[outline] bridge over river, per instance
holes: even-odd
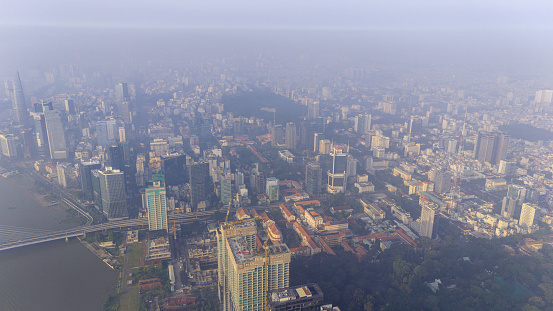
[[[86,234],[105,230],[144,227],[148,225],[147,218],[131,219],[117,220],[95,225],[87,225],[65,230],[55,231],[32,229],[9,226],[0,226],[0,251],[57,240],[86,235]],[[215,211],[200,212],[168,215],[168,223],[188,224],[198,220],[207,220],[212,216]]]

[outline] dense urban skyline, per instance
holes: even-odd
[[[0,43],[0,70],[4,88],[0,92],[0,180],[9,191],[0,202],[0,259],[18,271],[12,256],[28,259],[19,250],[48,249],[65,239],[61,252],[74,241],[114,276],[89,308],[109,310],[290,310],[465,310],[469,308],[499,310],[549,310],[553,303],[553,275],[547,268],[553,260],[553,63],[550,56],[552,27],[549,2],[399,1],[392,3],[348,1],[339,5],[327,1],[277,2],[239,1],[138,3],[126,1],[75,4],[58,1],[47,4],[10,2],[0,13]],[[23,299],[15,289],[4,297],[11,309],[78,309],[80,292],[72,300],[61,292],[44,305]],[[96,274],[81,266],[67,288],[78,288],[79,275]],[[58,222],[47,229],[41,227],[51,213]],[[13,275],[4,286],[14,289],[20,280]],[[69,255],[58,263],[68,267]],[[31,218],[39,225],[25,224]],[[37,279],[39,285],[52,279]]]

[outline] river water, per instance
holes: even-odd
[[[117,278],[116,272],[110,268],[74,238],[68,242],[62,241],[51,242],[0,252],[0,310],[5,311],[46,311],[51,310],[62,311],[87,310],[94,311],[101,310],[105,299],[112,291]],[[0,225],[47,230],[61,230],[77,226],[74,224],[59,223],[66,218],[66,211],[55,207],[44,207],[30,196],[28,190],[33,189],[33,182],[21,176],[17,176],[6,179],[0,176]]]

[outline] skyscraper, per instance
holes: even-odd
[[[424,237],[432,238],[433,228],[434,224],[435,214],[438,210],[438,208],[433,206],[427,205],[426,205],[422,207],[422,210],[419,223],[419,236]]]
[[[67,159],[67,149],[64,130],[61,116],[60,112],[55,110],[52,110],[44,112],[45,121],[50,153],[50,157],[53,159]]]
[[[308,103],[308,112],[307,119],[317,119],[319,116],[319,102],[317,101],[315,101],[311,103]]]
[[[271,145],[276,147],[279,145],[283,144],[285,140],[285,130],[282,125],[276,125],[271,128]]]
[[[11,92],[12,100],[12,106],[16,123],[20,125],[27,126],[28,124],[28,115],[25,97],[20,79],[19,72],[16,72],[15,76],[13,80],[12,88]]]
[[[289,266],[291,258],[291,254],[286,244],[282,244],[266,246],[255,246],[257,232],[254,220],[238,224],[222,224],[217,231],[219,280],[219,297],[224,310],[243,311],[241,310],[255,311],[264,309],[267,291],[285,288],[289,286]]]
[[[67,187],[68,183],[67,177],[69,169],[69,165],[65,163],[58,163],[56,167],[57,171],[57,176],[58,182],[61,186],[66,187]]]
[[[118,134],[119,134],[118,127],[116,120],[110,119],[111,120],[99,121],[95,122],[96,137],[98,145],[104,147],[112,143],[114,143],[119,139]]]
[[[107,147],[108,166],[113,167],[111,168],[119,170],[123,171],[124,167],[124,151],[122,142],[117,144],[113,144]]]
[[[161,162],[166,184],[168,186],[174,186],[183,184],[188,182],[189,178],[188,174],[186,170],[186,155],[182,154],[169,154],[161,157],[163,162]]]
[[[226,169],[221,172],[220,180],[221,198],[221,202],[226,205],[232,200],[232,182],[231,178],[232,176],[230,170]]]
[[[167,230],[168,228],[167,218],[166,193],[164,178],[162,174],[156,174],[152,176],[152,185],[146,188],[144,197],[145,199],[145,204],[148,214],[148,223],[150,231],[159,230]]]
[[[18,144],[18,140],[14,135],[10,134],[0,134],[0,153],[7,157],[12,158],[14,158],[18,156],[17,148]]]
[[[503,198],[502,203],[501,215],[508,218],[513,219],[514,219],[517,204],[517,200],[514,198],[507,196]]]
[[[451,187],[452,175],[450,172],[446,171],[437,171],[435,177],[435,181],[434,192],[439,193],[445,193],[450,191]]]
[[[321,192],[322,187],[322,172],[321,167],[319,162],[314,161],[308,163],[306,167],[306,180],[305,182],[306,186],[306,190],[310,195]]]
[[[95,169],[91,171],[91,176],[93,192],[93,200],[95,208],[97,209],[101,212],[103,212],[103,206],[101,189],[100,174],[100,169]]]
[[[65,110],[66,110],[68,114],[73,115],[75,114],[75,108],[74,101],[71,99],[66,99],[65,102]]]
[[[276,177],[271,177],[266,179],[266,188],[265,190],[268,197],[268,200],[272,202],[280,200],[279,199],[279,181]]]
[[[107,216],[108,219],[119,219],[128,217],[128,212],[127,208],[125,184],[124,175],[121,171],[106,167],[104,171],[99,171],[99,175],[101,192],[103,213]]]
[[[360,114],[355,117],[354,130],[359,133],[361,134],[365,134],[369,132],[371,127],[372,118],[372,114]]]
[[[206,162],[197,162],[190,165],[189,172],[191,203],[193,207],[197,206],[199,202],[207,200],[208,191],[209,173],[209,164]]]
[[[297,131],[295,123],[289,122],[286,126],[285,143],[285,147],[289,149],[295,149],[297,146]]]
[[[534,223],[537,209],[538,211],[538,206],[534,204],[530,203],[523,203],[521,213],[519,221],[519,225],[529,227],[531,227]]]
[[[121,82],[117,84],[116,83],[115,90],[116,96],[116,100],[119,102],[127,101],[131,99],[130,98],[128,90],[128,86],[126,82]]]
[[[84,200],[89,201],[93,201],[94,199],[93,193],[92,170],[100,169],[102,165],[98,162],[81,162],[79,165],[79,174],[82,192]]]
[[[331,168],[328,173],[327,192],[335,194],[341,192],[345,192],[347,181],[346,170],[347,172],[347,157],[348,153],[346,147],[340,146],[335,146],[330,150],[330,155],[332,158]]]
[[[479,132],[477,138],[474,148],[474,158],[483,163],[487,162],[491,164],[499,164],[500,160],[505,160],[507,156],[507,153],[510,141],[510,135],[502,133]]]

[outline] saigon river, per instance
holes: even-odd
[[[117,279],[116,273],[75,239],[67,241],[57,241],[0,252],[0,308],[5,311],[72,310],[94,311],[101,310],[105,298],[112,292]],[[32,181],[20,175],[7,179],[0,176],[0,226],[8,226],[47,230],[60,230],[75,227],[75,223],[62,223],[68,213],[56,206],[46,207],[33,198],[32,193],[34,186]]]

